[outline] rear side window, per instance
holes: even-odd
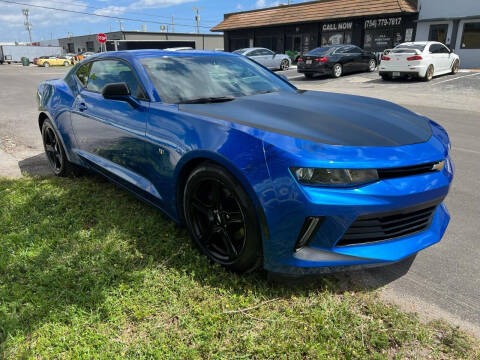
[[[323,54],[329,53],[331,49],[330,47],[319,47],[321,48],[316,48],[310,51],[306,54],[307,56],[310,55],[315,56]]]
[[[86,86],[88,79],[90,63],[88,63],[78,67],[80,68],[76,71],[76,75],[78,79],[83,85],[84,86]]]
[[[133,71],[125,62],[118,60],[101,60],[93,62],[92,64],[86,87],[89,90],[95,92],[101,92],[106,84],[125,82],[129,89],[132,96],[138,99],[146,99],[145,94]]]

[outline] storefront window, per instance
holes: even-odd
[[[236,38],[238,39],[232,38],[234,39],[230,39],[230,50],[232,51],[249,47],[249,39],[247,38]]]
[[[353,22],[342,22],[338,23],[323,24],[322,27],[321,42],[321,46],[335,45],[344,44],[351,44],[352,38],[352,30]]]
[[[473,22],[471,23],[465,23],[464,25],[461,46],[462,49],[480,49],[480,22]]]
[[[434,25],[430,25],[429,36],[428,40],[431,41],[437,41],[442,43],[446,43],[447,34],[448,30],[448,24],[436,24]]]

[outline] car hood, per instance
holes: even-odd
[[[194,114],[215,118],[267,131],[320,143],[333,145],[378,147],[407,145],[428,141],[433,134],[428,119],[392,103],[381,100],[359,96],[313,91],[299,91],[297,92],[279,92],[241,97],[229,102],[205,104],[179,104],[179,110]]]

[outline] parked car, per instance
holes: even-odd
[[[191,47],[171,47],[173,48],[169,48],[163,49],[166,51],[180,51],[191,50],[195,50]]]
[[[38,61],[41,59],[47,59],[51,57],[52,56],[39,56],[41,57],[37,57],[33,59],[33,63],[34,65],[38,65]]]
[[[91,52],[81,52],[83,53],[79,53],[73,57],[74,61],[74,62],[78,62],[90,57],[96,54],[97,53]]]
[[[439,42],[408,42],[403,43],[388,51],[382,56],[379,68],[379,75],[385,80],[389,80],[395,77],[417,77],[429,82],[435,76],[446,74],[456,74],[459,68],[460,62],[459,56],[443,44]]]
[[[67,66],[71,65],[71,61],[69,60],[64,56],[50,56],[48,57],[42,57],[37,59],[36,65],[45,67],[56,66]]]
[[[271,272],[294,274],[322,273],[333,270],[392,264],[438,242],[446,230],[450,218],[443,201],[448,192],[453,176],[448,135],[442,127],[429,119],[397,105],[377,99],[325,92],[303,91],[246,57],[220,52],[139,50],[103,53],[78,63],[65,77],[41,83],[38,88],[39,115],[38,122],[50,167],[57,176],[65,176],[82,166],[98,172],[165,212],[176,223],[185,224],[201,251],[213,261],[235,271],[246,272],[261,266]]]
[[[270,69],[277,70],[287,70],[291,65],[291,60],[289,56],[285,54],[277,54],[269,49],[256,47],[258,48],[247,48],[241,49],[234,51],[234,53],[246,56],[251,59],[264,66]]]
[[[339,77],[346,73],[364,71],[372,72],[376,70],[377,62],[375,54],[353,45],[333,45],[314,49],[304,55],[300,56],[297,61],[297,72],[302,73],[308,78],[312,78],[316,74],[328,74],[335,78]]]

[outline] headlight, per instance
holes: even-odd
[[[345,187],[359,185],[374,182],[379,179],[378,174],[376,169],[334,169],[312,168],[291,168],[292,172],[300,183],[310,185],[330,186]]]

